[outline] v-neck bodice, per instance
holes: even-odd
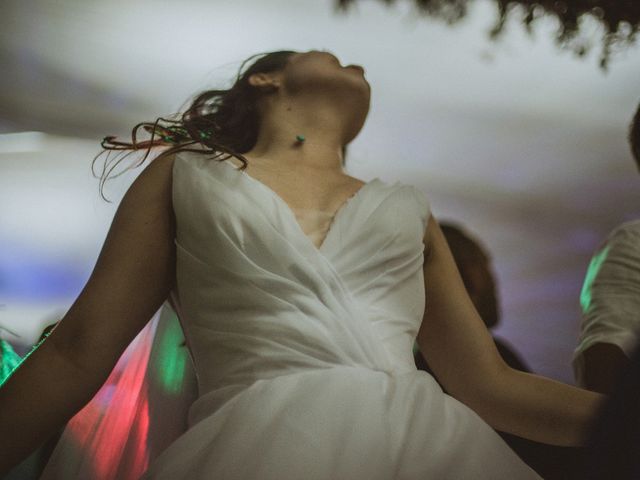
[[[296,219],[304,233],[312,242],[318,250],[320,250],[331,225],[334,215],[332,212],[315,209],[291,208],[295,214]]]
[[[291,207],[275,190],[238,167],[227,160],[218,162],[233,169],[249,182],[253,183],[259,188],[267,192],[267,194],[273,196],[274,200],[282,205],[284,211],[288,213],[290,218],[297,226],[300,233],[305,236],[317,251],[321,252],[332,229],[333,225],[342,214],[342,212],[348,209],[350,203],[355,203],[355,199],[365,194],[365,190],[369,187],[382,181],[378,177],[366,182],[355,192],[344,200],[335,212],[331,214],[328,222],[324,219],[326,225],[319,227],[315,224],[312,229],[313,233],[311,237],[304,229],[298,217],[306,215],[306,220],[309,221],[309,213],[320,212],[313,215],[323,217],[326,212],[310,210],[302,211]]]

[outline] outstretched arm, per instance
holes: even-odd
[[[602,395],[584,390],[533,374],[521,372],[511,368],[502,360],[489,333],[468,296],[445,239],[437,222],[431,216],[424,240],[425,247],[424,276],[426,303],[424,316],[417,340],[422,353],[444,387],[450,394],[470,407],[495,429],[540,442],[564,446],[584,445],[592,421],[604,399]]]
[[[175,277],[174,221],[171,198],[173,156],[157,158],[137,177],[121,201],[92,274],[79,296],[51,334],[13,373],[0,388],[0,478],[59,429],[92,398],[106,380],[121,354],[167,298]]]

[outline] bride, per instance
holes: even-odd
[[[121,201],[92,274],[78,298],[48,338],[17,369],[0,390],[0,474],[4,474],[67,423],[100,390],[122,354],[163,303],[169,300],[179,319],[199,390],[188,410],[187,429],[145,466],[144,479],[208,478],[407,479],[532,479],[540,477],[513,453],[493,429],[554,445],[583,446],[603,396],[506,366],[468,296],[426,196],[415,186],[376,179],[365,182],[344,173],[344,150],[363,128],[369,109],[371,89],[362,66],[344,65],[330,52],[313,50],[304,52],[284,51],[261,54],[228,90],[210,90],[199,95],[180,118],[136,125],[130,144],[107,136],[102,145],[108,150],[131,151],[164,149],[139,175]],[[411,352],[414,340],[449,394],[445,394],[429,374],[416,369]],[[142,127],[153,133],[150,141],[137,141],[135,133]],[[170,417],[176,413],[167,408],[160,416]]]

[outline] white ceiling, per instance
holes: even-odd
[[[353,176],[410,182],[425,190],[438,217],[459,220],[484,240],[492,252],[501,288],[504,318],[498,333],[509,339],[538,372],[571,382],[569,362],[579,322],[578,294],[591,250],[614,224],[640,215],[640,180],[625,140],[627,125],[640,98],[640,48],[631,48],[614,57],[608,74],[597,68],[597,49],[584,60],[553,46],[551,22],[540,22],[533,37],[528,37],[518,23],[510,23],[502,40],[493,44],[486,36],[496,17],[491,3],[475,1],[466,20],[451,28],[415,14],[409,0],[388,8],[381,2],[361,1],[349,13],[335,13],[332,0],[131,2],[123,0],[104,2],[71,0],[22,2],[5,0],[0,25],[0,132],[40,131],[65,137],[46,136],[32,153],[17,153],[0,140],[0,196],[3,201],[0,242],[19,243],[45,225],[52,243],[32,246],[63,257],[73,254],[87,276],[108,225],[109,213],[94,216],[101,228],[88,228],[91,211],[73,195],[95,195],[98,183],[86,174],[99,138],[108,134],[126,134],[135,123],[177,111],[197,90],[228,85],[244,58],[256,53],[282,49],[329,49],[344,63],[362,64],[372,88],[372,107],[366,126],[349,148],[348,169]],[[0,325],[17,321],[7,309],[0,311]],[[56,238],[76,238],[74,249]],[[55,171],[68,174],[51,183]],[[56,302],[69,304],[68,295]]]

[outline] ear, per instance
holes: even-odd
[[[273,91],[278,89],[280,85],[280,81],[275,77],[266,73],[261,72],[259,73],[255,73],[250,75],[248,79],[248,83],[252,86],[256,87],[262,90]]]

